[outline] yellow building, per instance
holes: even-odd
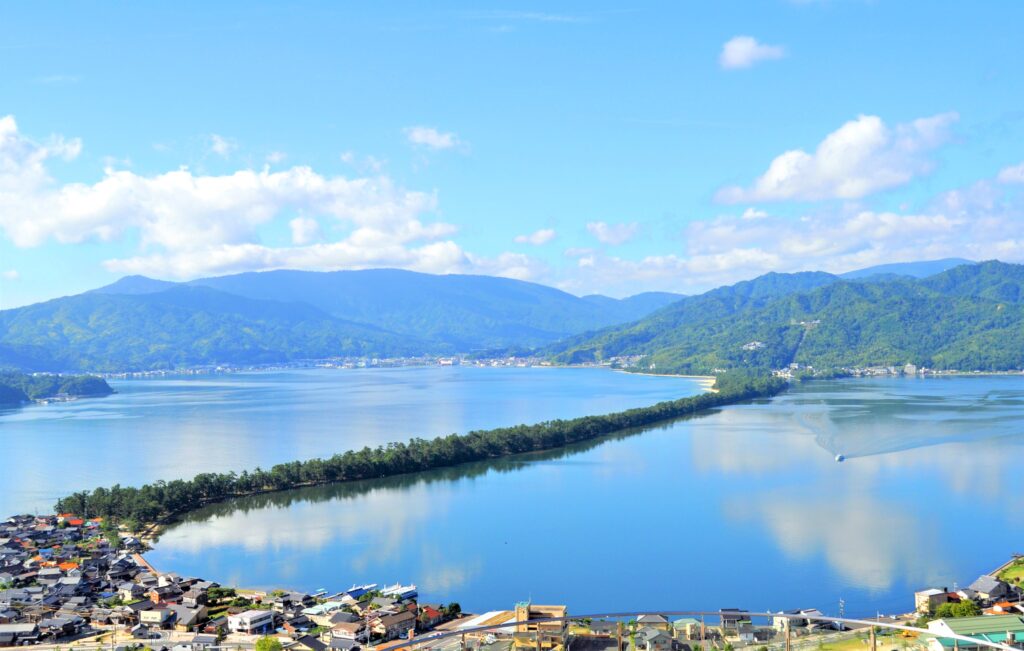
[[[535,651],[563,651],[566,643],[568,630],[568,622],[564,619],[567,615],[567,608],[563,605],[537,605],[526,602],[519,602],[515,608],[515,614],[516,628],[513,637],[515,649],[531,649]],[[558,621],[535,621],[553,618],[559,618]]]

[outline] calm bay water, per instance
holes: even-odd
[[[699,390],[694,380],[633,375],[590,369],[420,367],[416,368],[341,370],[318,369],[111,381],[118,394],[103,398],[0,411],[0,514],[51,511],[56,498],[71,491],[115,484],[136,485],[158,479],[188,478],[200,472],[265,468],[279,462],[316,457],[392,441],[619,410],[691,394]]]
[[[773,400],[726,408],[715,413],[558,452],[388,480],[289,492],[210,507],[166,532],[150,558],[158,566],[247,586],[291,586],[308,590],[345,587],[354,582],[415,581],[426,600],[456,600],[474,610],[505,608],[520,599],[569,604],[575,613],[640,608],[670,609],[737,607],[775,609],[815,606],[835,614],[841,597],[849,615],[911,611],[913,591],[924,586],[966,584],[1021,549],[1024,520],[1021,467],[1024,456],[1024,377],[968,377],[947,379],[850,380],[807,384]],[[842,465],[833,460],[838,452],[849,457]]]
[[[472,611],[509,607],[516,599],[568,603],[574,612],[636,608],[668,609],[737,607],[775,609],[815,606],[834,614],[842,597],[848,614],[910,611],[915,588],[968,583],[1021,549],[1024,530],[1024,377],[857,380],[809,383],[777,397],[560,451],[391,479],[278,493],[208,507],[167,531],[149,558],[157,567],[243,586],[342,589],[355,582],[414,581],[425,600],[456,600]],[[408,437],[614,410],[696,392],[694,380],[616,374],[593,369],[420,369],[362,372],[309,371],[194,379],[121,382],[115,397],[0,414],[0,435],[22,462],[0,476],[0,494],[8,512],[50,505],[55,494],[72,487],[183,476],[207,469],[244,468]]]

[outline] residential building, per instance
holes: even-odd
[[[228,627],[231,632],[250,634],[256,634],[267,633],[274,630],[275,618],[275,612],[268,610],[250,610],[228,616]]]
[[[633,637],[635,645],[635,651],[672,651],[673,645],[673,638],[666,631],[651,627],[643,627],[636,632]]]
[[[381,637],[385,640],[390,640],[401,637],[406,637],[416,628],[416,618],[415,613],[405,610],[397,613],[389,614],[380,616],[374,620],[372,630],[375,634]]]
[[[515,648],[531,648],[537,651],[564,649],[567,637],[568,627],[565,619],[568,615],[566,605],[536,605],[529,602],[516,603],[515,612],[516,625],[513,640]],[[556,619],[559,621],[534,621],[546,619]]]
[[[170,628],[174,622],[175,612],[167,608],[154,608],[139,612],[139,622],[147,627],[165,629]]]
[[[1013,592],[1009,584],[990,575],[983,575],[970,585],[968,589],[976,593],[977,597],[986,602],[1002,600],[1010,596]]]
[[[637,618],[637,625],[640,627],[648,627],[666,631],[670,631],[670,625],[668,620],[665,616],[658,614],[647,614],[641,615]]]
[[[934,611],[941,604],[946,603],[950,600],[949,593],[945,588],[940,589],[934,588],[923,590],[914,593],[915,607],[915,611],[921,614],[926,614]]]

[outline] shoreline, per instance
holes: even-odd
[[[765,377],[728,382],[718,391],[709,391],[652,405],[600,415],[467,432],[429,440],[415,439],[394,445],[404,453],[395,456],[388,447],[343,452],[327,458],[280,463],[267,470],[257,469],[250,474],[221,473],[214,478],[226,481],[212,494],[206,485],[196,486],[196,480],[212,481],[206,474],[182,481],[176,503],[156,503],[160,511],[155,518],[140,516],[141,507],[149,509],[151,505],[138,503],[138,495],[152,486],[104,488],[74,492],[60,499],[55,507],[58,512],[79,513],[87,517],[97,516],[119,520],[134,519],[142,525],[141,529],[151,535],[162,525],[209,504],[254,495],[273,493],[309,486],[334,484],[388,476],[395,476],[532,452],[555,449],[637,427],[644,427],[749,400],[774,396],[786,390],[790,384],[780,379]]]

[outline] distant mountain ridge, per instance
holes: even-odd
[[[793,363],[837,365],[911,362],[945,368],[1016,368],[1020,361],[1020,313],[1024,288],[1024,267],[996,262],[963,264],[920,279],[915,275],[956,262],[952,259],[876,267],[839,276],[822,272],[772,273],[690,297],[653,291],[622,299],[593,295],[578,297],[550,287],[504,278],[462,275],[439,276],[392,269],[333,272],[270,271],[238,274],[177,283],[132,275],[90,292],[0,312],[0,368],[53,371],[112,371],[173,368],[209,364],[263,364],[341,356],[412,356],[488,350],[539,350],[561,362],[591,362],[615,356],[643,355],[658,370],[701,372],[741,366],[772,367]]]
[[[843,279],[861,279],[876,276],[906,276],[918,278],[923,278],[941,273],[955,267],[976,264],[972,261],[961,258],[946,258],[936,260],[898,263],[884,264],[839,274]]]
[[[572,334],[635,319],[681,297],[670,293],[651,293],[620,300],[604,297],[580,298],[550,287],[511,279],[482,276],[438,276],[398,270],[377,270],[334,272],[277,271],[241,274],[176,283],[132,275],[87,293],[0,312],[0,366],[34,370],[77,370],[110,371],[171,368],[196,365],[273,363],[338,356],[415,356],[508,347],[533,348]]]
[[[794,363],[822,368],[912,364],[944,369],[981,370],[1010,370],[1024,368],[1024,266],[991,261],[957,266],[924,278],[872,274],[851,280],[827,274],[773,274],[678,301],[636,322],[557,343],[548,349],[555,359],[565,362],[599,361],[610,357],[644,355],[641,366],[649,370],[701,372],[740,367],[779,368]]]

